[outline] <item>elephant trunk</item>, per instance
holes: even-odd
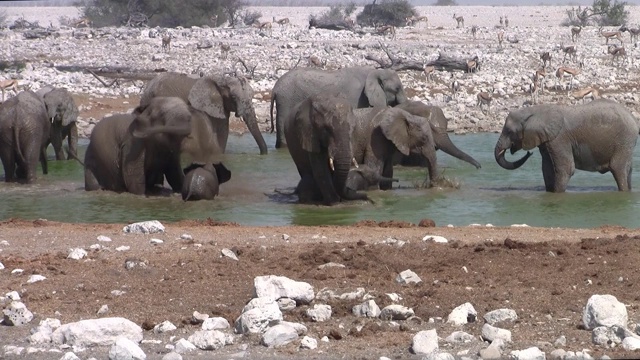
[[[468,163],[474,166],[478,169],[482,168],[481,167],[480,163],[472,157],[458,148],[451,140],[447,133],[443,133],[441,134],[435,134],[434,138],[437,148],[450,155]]]
[[[502,168],[509,170],[513,170],[517,169],[523,165],[528,159],[533,153],[529,152],[517,161],[513,162],[506,160],[505,155],[506,150],[511,147],[511,141],[501,136],[496,145],[494,153],[496,161]]]
[[[267,146],[257,123],[257,118],[255,112],[251,106],[250,108],[246,113],[242,114],[242,118],[259,147],[261,156],[268,153]]]
[[[347,180],[351,165],[352,157],[350,150],[347,154],[341,154],[333,159],[334,168],[333,179],[335,189],[342,199],[349,200],[362,200],[367,199],[366,194],[358,193],[347,187]]]

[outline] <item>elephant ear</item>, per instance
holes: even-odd
[[[364,91],[369,103],[372,107],[381,106],[387,106],[386,96],[383,88],[381,83],[382,81],[381,75],[384,70],[374,70],[369,73],[366,79]]]
[[[221,163],[214,163],[213,165],[215,169],[217,175],[218,181],[221,184],[226,182],[230,180],[231,176],[231,172]]]
[[[312,123],[313,116],[318,116],[320,115],[315,113],[319,111],[314,108],[309,98],[298,105],[297,109],[293,114],[294,117],[291,122],[293,127],[295,127],[293,133],[297,134],[301,137],[300,142],[304,151],[312,153],[317,153],[321,152],[321,148],[320,141]]]
[[[411,114],[396,108],[390,108],[385,110],[378,115],[383,117],[379,125],[380,128],[385,137],[392,142],[401,153],[406,156],[410,154],[410,125],[407,116]]]
[[[47,111],[49,119],[52,119],[59,115],[62,126],[67,126],[76,121],[79,114],[79,111],[70,93],[65,89],[55,89],[44,94],[43,98]]]
[[[224,98],[220,91],[219,85],[216,78],[208,77],[199,78],[195,83],[191,89],[188,96],[188,100],[191,106],[206,113],[213,118],[222,119],[226,118],[226,113],[224,107]]]
[[[557,109],[552,109],[552,110],[541,112],[542,111],[533,112],[529,117],[525,119],[523,124],[522,147],[525,150],[530,150],[544,143],[552,140],[559,135],[563,128],[564,124],[564,116],[562,112]]]
[[[127,191],[139,195],[144,195],[146,191],[146,182],[144,170],[145,156],[145,150],[143,141],[134,138],[124,142],[120,150],[120,158],[123,180],[125,184]]]

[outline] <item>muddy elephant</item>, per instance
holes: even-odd
[[[231,111],[242,118],[259,147],[261,154],[267,154],[267,146],[258,126],[255,110],[252,104],[254,90],[246,79],[239,77],[217,75],[207,76],[200,78],[193,78],[189,76],[175,73],[165,73],[157,76],[148,83],[141,98],[140,105],[145,106],[153,97],[164,96],[170,97],[175,96],[180,98],[196,109],[206,113],[217,135],[215,139],[215,145],[225,152],[229,133],[229,119]]]
[[[184,169],[185,177],[182,190],[182,198],[184,201],[205,200],[212,200],[219,194],[219,185],[230,180],[231,176],[231,172],[221,163],[198,164],[194,163]]]
[[[72,159],[77,157],[77,150],[78,132],[76,124],[79,111],[70,93],[65,89],[46,86],[36,92],[43,100],[50,120],[52,125],[47,145],[52,144],[55,152],[56,160],[64,160],[63,142],[66,137],[68,144],[68,154],[67,159]]]
[[[283,131],[283,124],[289,116],[294,106],[314,94],[322,92],[342,92],[348,103],[354,108],[360,108],[376,106],[395,106],[407,100],[402,83],[396,72],[389,69],[377,69],[370,67],[352,67],[331,71],[327,71],[315,68],[304,68],[291,70],[279,78],[272,89],[270,113],[271,121],[271,131],[274,132],[274,118],[273,114],[274,104],[276,109],[275,127],[276,133],[276,148],[286,147],[287,143]]]
[[[51,124],[48,119],[46,108],[40,97],[36,93],[29,91],[23,91],[0,105],[0,157],[4,169],[6,182],[23,181],[30,184],[36,180],[36,176],[38,161],[41,163],[43,174],[48,174],[46,152],[46,146],[50,131]]]
[[[436,106],[431,106],[419,101],[407,101],[395,107],[406,111],[414,115],[427,119],[431,129],[436,150],[441,150],[447,154],[466,162],[480,169],[481,167],[480,163],[471,156],[459,149],[450,139],[447,129],[449,120],[445,116],[441,108]],[[418,153],[412,153],[408,156],[402,156],[399,162],[403,165],[413,165],[426,166],[426,159]]]
[[[513,154],[522,149],[531,150],[537,146],[542,157],[542,170],[546,192],[564,192],[571,177],[576,169],[604,173],[611,171],[616,182],[619,191],[627,191],[631,189],[632,159],[640,129],[636,118],[623,106],[613,101],[601,99],[583,105],[569,106],[545,104],[533,106],[511,111],[508,115],[494,150],[495,159],[500,166],[509,170],[517,169],[525,163],[532,153],[528,151],[523,157],[515,162],[506,161],[505,153],[508,149]]]
[[[182,142],[191,132],[191,109],[184,101],[177,97],[169,98],[158,97],[151,100],[147,105],[137,107],[132,114],[114,115],[101,120],[93,129],[85,156],[85,190],[90,191],[102,189],[118,192],[128,192],[139,195],[151,194],[157,191],[157,186],[163,183],[165,177],[174,193],[182,190],[184,176],[180,159]]]
[[[353,116],[352,108],[347,100],[327,93],[322,93],[311,96],[297,105],[293,110],[290,117],[285,123],[283,128],[288,144],[288,149],[300,175],[301,179],[296,188],[296,192],[301,203],[313,203],[320,202],[326,205],[332,205],[344,200],[362,200],[367,199],[366,194],[358,193],[346,187],[346,183],[353,156],[350,144],[351,127],[349,118]]]

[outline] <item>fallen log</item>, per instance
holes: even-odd
[[[468,61],[475,61],[477,64],[477,68],[480,69],[480,64],[479,60],[477,56],[467,59],[461,59],[446,55],[440,54],[439,53],[439,57],[435,60],[429,62],[424,66],[434,66],[436,70],[441,71],[448,71],[452,72],[456,70],[461,70],[467,73],[468,67]]]
[[[336,20],[326,21],[321,19],[317,19],[312,17],[309,21],[309,28],[316,28],[332,30],[353,30],[353,23],[345,20]]]

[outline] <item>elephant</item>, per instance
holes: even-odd
[[[30,184],[36,180],[36,176],[38,161],[41,163],[43,174],[47,174],[48,170],[46,154],[46,146],[50,131],[51,125],[48,119],[46,108],[40,97],[32,91],[23,91],[0,105],[0,158],[2,162],[5,174],[5,182],[23,181]]]
[[[221,163],[198,164],[194,163],[184,169],[185,178],[182,189],[182,198],[184,201],[197,200],[213,200],[215,196],[219,194],[219,185],[230,180],[231,176],[231,172]]]
[[[216,75],[195,78],[176,73],[164,73],[153,78],[147,85],[141,98],[140,105],[145,106],[152,98],[160,96],[178,97],[194,108],[206,113],[217,135],[215,139],[215,145],[225,152],[229,133],[229,118],[232,111],[242,118],[260,148],[260,154],[268,154],[267,146],[258,126],[257,119],[252,101],[254,91],[246,79],[239,77]]]
[[[174,192],[181,192],[183,185],[184,176],[180,161],[182,142],[191,132],[192,109],[181,99],[176,97],[168,98],[158,97],[153,99],[145,106],[139,106],[130,114],[119,114],[102,119],[93,129],[85,156],[85,190],[90,191],[102,189],[118,192],[128,192],[139,195],[148,195],[157,191],[157,185],[164,183],[165,177]]]
[[[66,137],[69,149],[67,159],[77,158],[77,153],[78,131],[76,123],[79,111],[70,93],[66,89],[47,86],[40,89],[36,92],[43,100],[50,120],[52,125],[50,135],[46,145],[48,148],[49,143],[53,144],[56,160],[65,160],[62,144]]]
[[[321,202],[327,205],[333,205],[345,200],[366,200],[367,196],[346,187],[347,180],[353,156],[350,144],[351,123],[348,118],[353,116],[352,107],[347,100],[329,93],[320,93],[310,97],[295,106],[284,125],[284,134],[287,140],[289,152],[301,177],[295,191],[301,203],[310,203]]]
[[[348,102],[354,108],[361,108],[375,106],[394,106],[405,102],[407,98],[400,79],[394,70],[386,69],[377,69],[370,67],[351,67],[332,71],[327,71],[315,68],[304,68],[291,70],[279,78],[272,89],[270,109],[271,131],[274,132],[274,123],[273,110],[275,102],[276,112],[275,126],[276,134],[276,148],[286,147],[287,143],[283,131],[283,124],[288,118],[294,106],[314,94],[325,91],[332,92],[341,91]]]
[[[441,108],[437,106],[431,106],[419,101],[407,101],[395,107],[406,111],[414,115],[422,117],[428,120],[431,130],[436,150],[441,150],[447,154],[464,161],[476,167],[476,169],[481,169],[480,163],[472,157],[461,150],[452,142],[447,132],[448,120],[445,116]],[[426,166],[426,159],[419,154],[413,153],[408,156],[402,156],[400,163],[404,165],[417,165]]]
[[[353,130],[351,141],[352,150],[355,161],[368,167],[384,178],[393,178],[393,164],[399,155],[407,156],[414,152],[426,160],[428,175],[425,181],[426,187],[431,187],[433,181],[439,179],[437,164],[436,149],[434,138],[429,121],[422,117],[414,115],[397,107],[376,107],[365,109],[354,109],[349,121],[352,121]],[[392,182],[382,181],[379,185],[380,189],[387,190],[391,188]]]
[[[640,128],[636,118],[623,106],[611,100],[599,99],[584,105],[569,106],[549,104],[532,106],[511,111],[507,117],[494,151],[496,161],[503,169],[514,170],[523,165],[532,154],[529,150],[537,146],[542,157],[542,170],[546,192],[564,192],[571,177],[577,169],[587,171],[605,173],[611,170],[619,191],[629,191],[631,186],[632,158]],[[513,154],[522,149],[527,150],[527,154],[515,162],[506,161],[505,154],[507,149]]]
[[[392,178],[388,178],[382,177],[379,173],[372,169],[367,166],[360,166],[357,168],[352,168],[349,172],[348,179],[347,177],[346,187],[355,191],[363,190],[367,190],[373,187],[379,187],[379,183],[390,182],[398,182],[398,179]]]

